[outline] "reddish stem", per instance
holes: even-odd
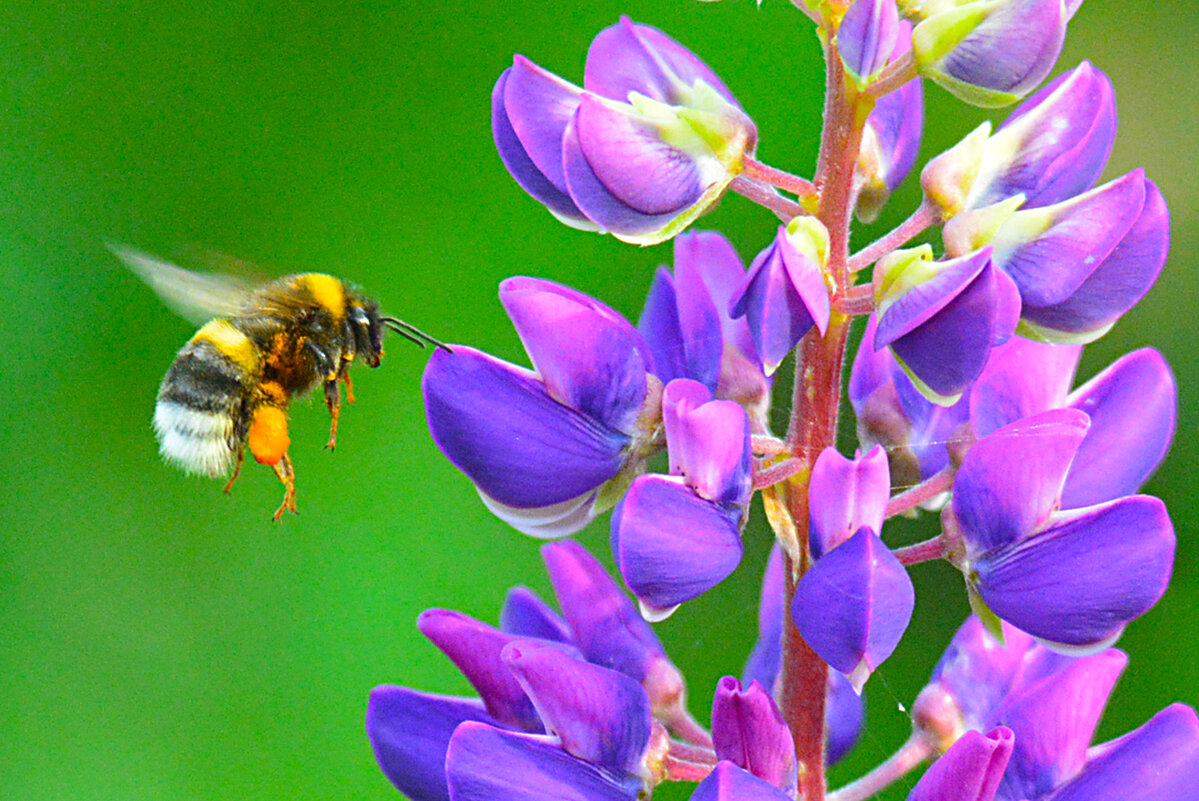
[[[669,780],[678,781],[699,782],[704,780],[713,770],[715,764],[702,764],[694,763],[668,755],[663,762],[666,770],[666,775]]]
[[[940,221],[940,212],[925,202],[906,220],[894,229],[849,258],[849,272],[857,272],[872,264],[882,257],[898,248],[931,226]]]
[[[697,764],[715,765],[718,760],[715,753],[712,749],[694,745],[676,740],[671,740],[669,746],[669,755],[678,759]]]
[[[905,491],[894,496],[889,500],[886,511],[886,517],[892,517],[914,508],[930,500],[952,488],[956,469],[950,466],[935,474],[925,481]]]
[[[833,300],[833,305],[838,312],[847,316],[856,316],[869,314],[873,312],[874,308],[873,285],[869,284],[863,284],[854,287]]]
[[[806,469],[807,465],[803,459],[789,458],[781,462],[755,471],[753,478],[753,490],[759,490],[778,483],[796,475]]]
[[[889,64],[872,84],[865,89],[865,93],[876,98],[881,97],[900,88],[918,75],[917,67],[913,51],[909,50],[900,60]]]
[[[816,179],[821,192],[817,216],[829,233],[828,270],[834,281],[834,295],[851,287],[848,266],[849,227],[853,201],[854,174],[867,109],[847,85],[835,41],[825,45],[827,78],[824,126]],[[835,311],[823,336],[813,329],[800,343],[787,439],[789,450],[810,467],[825,448],[835,446],[849,318]],[[794,738],[799,769],[799,794],[807,801],[824,801],[826,786],[824,767],[825,729],[825,699],[829,667],[804,641],[789,616],[785,617],[780,695],[782,711]],[[786,485],[787,506],[796,528],[800,548],[797,565],[789,554],[785,556],[786,592],[784,609],[790,609],[798,580],[811,564],[807,543],[808,513],[807,480],[796,480]]]
[[[742,160],[742,164],[745,175],[759,180],[785,191],[791,192],[800,197],[815,197],[818,188],[811,181],[765,164],[745,155]]]
[[[893,549],[893,554],[902,565],[909,565],[945,558],[948,554],[948,543],[942,534],[921,542],[911,545]]]
[[[914,734],[898,751],[870,772],[851,783],[829,794],[828,801],[863,801],[873,796],[910,772],[933,754],[933,749],[925,739]]]
[[[729,189],[774,212],[781,221],[788,222],[795,217],[805,213],[801,205],[779,194],[773,188],[743,174],[736,177],[729,185]]]

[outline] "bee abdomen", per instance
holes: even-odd
[[[249,394],[256,377],[258,358],[252,344],[247,337],[225,320],[217,320],[206,325],[183,348],[165,376],[160,388],[154,416],[154,424],[163,458],[189,472],[217,476],[226,473],[244,442]]]

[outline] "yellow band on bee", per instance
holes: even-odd
[[[298,276],[295,282],[298,287],[302,286],[307,289],[318,304],[328,310],[335,318],[339,319],[345,315],[345,289],[343,283],[338,279],[325,274],[315,273],[309,273]]]
[[[228,321],[223,319],[215,319],[204,325],[192,338],[192,342],[203,341],[209,342],[223,355],[248,372],[254,373],[258,370],[259,360],[257,351],[250,339]]]

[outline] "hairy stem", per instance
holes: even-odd
[[[848,265],[849,226],[852,212],[854,175],[868,104],[861,103],[846,82],[840,57],[830,36],[825,48],[827,78],[824,126],[816,178],[821,193],[817,216],[829,233],[829,271],[834,283],[834,295],[844,292],[851,286]],[[849,322],[849,318],[835,311],[823,336],[814,329],[800,342],[787,440],[790,452],[810,468],[822,450],[835,445]],[[823,801],[825,794],[825,699],[829,666],[805,643],[789,615],[785,615],[782,649],[781,706],[796,745],[800,794],[805,801]],[[797,583],[812,561],[807,543],[809,469],[785,484],[788,511],[797,532],[798,553],[785,555],[786,586],[785,609],[790,609]]]
[[[729,189],[774,212],[779,219],[786,222],[805,213],[801,205],[779,194],[771,187],[743,174],[736,177],[729,185]]]
[[[807,197],[814,197],[817,193],[816,187],[811,181],[776,168],[764,164],[746,155],[742,161],[744,174],[783,190],[791,192],[802,198]]]
[[[857,272],[874,263],[880,258],[898,248],[931,226],[940,221],[940,213],[930,204],[924,203],[906,220],[894,229],[859,252],[853,255],[849,260],[849,271]]]
[[[699,782],[704,780],[712,771],[715,764],[704,764],[694,763],[668,755],[663,762],[666,770],[666,775],[669,780],[678,781]]]
[[[948,554],[948,543],[942,534],[919,543],[893,549],[893,554],[902,565],[909,565],[945,558]]]
[[[789,458],[781,462],[759,469],[753,473],[753,490],[759,490],[778,483],[798,474],[809,466],[803,459]]]
[[[933,750],[925,739],[914,734],[898,751],[871,771],[853,782],[827,795],[828,801],[863,801],[873,796],[904,776],[932,755]]]
[[[952,489],[956,468],[949,466],[917,485],[890,498],[886,510],[886,517],[892,517],[912,509]]]

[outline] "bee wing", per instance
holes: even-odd
[[[254,284],[237,276],[227,274],[194,272],[124,245],[107,243],[108,248],[157,293],[167,306],[184,318],[196,324],[201,324],[217,317],[225,317],[236,313],[245,303],[254,290]]]

